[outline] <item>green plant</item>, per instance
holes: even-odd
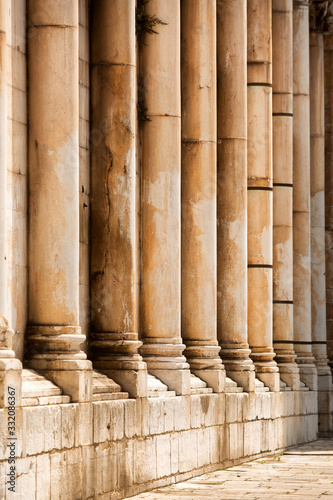
[[[158,25],[168,25],[164,22],[155,15],[150,15],[145,12],[145,6],[150,0],[138,0],[136,11],[136,34],[139,45],[145,44],[144,41],[146,33],[151,34],[159,34],[154,28]]]

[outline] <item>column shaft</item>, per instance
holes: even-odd
[[[279,390],[279,378],[277,365],[274,361],[272,319],[273,308],[272,285],[272,272],[273,256],[272,252],[273,220],[272,124],[272,7],[271,0],[248,0],[248,43],[247,47],[248,61],[248,168],[248,310],[248,331],[249,343],[252,350],[251,357],[255,363],[257,376],[273,390]]]
[[[311,120],[310,125],[311,141],[310,145],[311,149],[311,255],[312,319],[312,327],[313,351],[319,376],[322,372],[328,373],[326,345],[317,343],[326,341],[326,296],[325,273],[325,132],[324,109],[324,57],[323,34],[312,30],[310,34],[310,114]]]
[[[329,360],[329,364],[332,370],[333,364],[333,32],[324,35],[325,57],[325,208],[326,214],[325,218],[326,234],[326,286],[327,342],[327,351]]]
[[[149,120],[143,126],[142,165],[142,280],[141,325],[143,345],[141,351],[150,372],[179,394],[190,393],[190,374],[186,360],[182,353],[185,347],[182,343],[180,332],[180,176],[181,152],[181,124],[180,113],[181,109],[180,86],[180,0],[150,0],[145,6],[147,14],[157,17],[167,24],[156,28],[157,34],[150,35],[148,44],[142,46],[142,57],[143,89]]]
[[[311,345],[311,259],[310,236],[310,116],[309,93],[309,7],[307,1],[294,1],[293,20],[293,90],[294,94],[293,107],[294,121],[293,130],[293,163],[294,167],[293,212],[293,249],[294,265],[293,269],[294,285],[294,337],[295,343],[294,347],[297,355],[296,361],[299,365],[301,380],[307,384],[312,390],[317,388],[316,370],[313,361]]]
[[[27,347],[29,366],[44,372],[76,400],[88,400],[91,396],[88,370],[92,367],[79,347],[84,340],[79,324],[79,210],[78,187],[79,159],[78,132],[79,103],[78,88],[78,2],[63,0],[59,3],[45,3],[41,0],[30,0],[28,8],[29,32],[29,218],[29,324]]]
[[[91,346],[95,367],[105,372],[133,396],[144,396],[146,384],[146,366],[138,352],[142,343],[138,341],[138,230],[136,208],[136,79],[135,0],[102,0],[93,4],[92,15],[92,69],[91,78],[92,128],[91,155],[92,161],[91,264],[91,323],[92,337]]]
[[[238,0],[231,2],[224,0],[219,0],[217,15],[218,49],[217,53],[218,65],[217,135],[218,139],[217,154],[218,175],[217,190],[217,214],[218,218],[217,233],[217,251],[218,255],[217,276],[218,283],[217,306],[217,323],[218,339],[222,349],[221,353],[228,375],[247,390],[253,391],[255,387],[254,366],[252,361],[249,357],[250,351],[248,343],[247,314],[247,141],[247,0]]]
[[[296,356],[293,345],[293,230],[292,226],[293,212],[293,147],[292,143],[293,129],[293,48],[292,37],[293,33],[292,22],[293,0],[273,0],[273,17],[272,21],[273,45],[273,186],[273,344],[282,380],[295,390],[299,389],[299,370],[295,360]]]
[[[322,27],[322,16],[318,15],[317,9],[322,6],[323,2],[318,4],[312,3],[310,9],[310,147],[311,209],[311,290],[312,348],[318,375],[318,410],[319,432],[320,436],[329,436],[333,429],[332,411],[333,407],[331,370],[328,364],[326,340],[327,336],[326,325],[326,290],[325,267],[325,96],[324,73],[324,45]]]
[[[181,313],[182,336],[186,345],[185,354],[193,372],[205,381],[219,393],[223,388],[222,362],[219,356],[220,348],[217,341],[216,322],[216,4],[215,0],[209,0],[204,3],[199,0],[183,0],[182,8],[182,161],[181,207],[182,213],[181,246],[181,302],[182,306]]]

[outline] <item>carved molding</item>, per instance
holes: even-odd
[[[333,0],[312,0],[310,4],[310,30],[323,32],[324,31],[333,31]]]

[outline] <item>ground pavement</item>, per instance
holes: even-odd
[[[256,460],[223,470],[220,470],[197,477],[184,482],[161,488],[132,497],[132,499],[161,500],[197,500],[201,499],[220,500],[237,500],[285,499],[289,498],[306,500],[322,498],[324,500],[333,498],[333,439],[323,439],[312,443],[292,448],[279,455]]]

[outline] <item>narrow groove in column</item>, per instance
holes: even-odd
[[[250,190],[258,190],[269,191],[273,191],[273,187],[256,186],[248,186],[247,189]]]
[[[273,265],[265,264],[248,264],[248,268],[265,268],[272,269],[273,267]]]
[[[286,187],[293,188],[293,184],[287,183],[273,183],[273,187]]]
[[[272,116],[282,116],[293,117],[293,113],[276,112],[275,112],[274,113],[273,111]],[[274,93],[273,95],[275,95]]]
[[[251,82],[247,83],[248,88],[250,86],[262,86],[272,88],[272,84],[268,83],[258,82]]]
[[[273,300],[273,304],[293,304],[293,301],[283,300]]]
[[[29,26],[28,29],[29,30],[33,28],[49,28],[66,29],[68,28],[78,30],[78,28],[77,26],[67,25],[63,25],[49,24],[35,25],[33,24]]]

